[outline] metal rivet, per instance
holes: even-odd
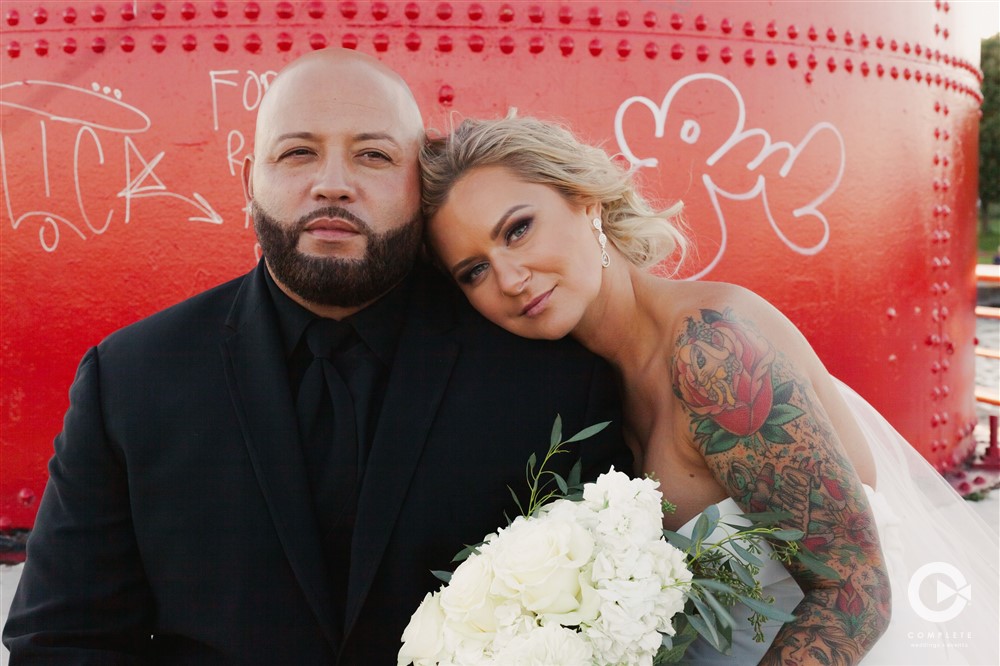
[[[531,5],[528,10],[528,17],[530,22],[535,23],[541,23],[544,18],[544,10],[541,6],[537,5]]]
[[[436,9],[436,16],[441,20],[448,20],[452,17],[453,13],[453,8],[451,4],[447,3],[440,3]]]
[[[294,7],[290,2],[284,1],[278,3],[275,8],[276,15],[281,19],[288,19],[293,17],[295,12]]]
[[[853,33],[848,29],[844,34],[844,43],[847,45],[852,45],[854,41]]]
[[[559,47],[561,52],[565,57],[573,53],[574,47],[574,42],[573,38],[568,36],[563,36],[559,42]]]
[[[292,35],[286,32],[280,32],[276,38],[276,45],[279,51],[286,52],[290,50],[293,45],[293,39]]]
[[[879,77],[883,76],[885,71],[884,66],[880,63],[876,65],[876,72]]]
[[[754,24],[750,21],[746,21],[743,26],[743,31],[746,36],[751,37],[755,34],[755,28]]]
[[[419,18],[420,14],[420,7],[416,2],[411,2],[406,4],[404,8],[404,15],[411,21]]]
[[[891,307],[889,307],[886,311],[886,316],[890,319],[895,319],[897,316],[897,312],[895,308]]]
[[[951,390],[949,385],[947,385],[943,384],[941,387],[942,395],[946,397],[950,394]]]
[[[831,42],[835,42],[837,37],[837,33],[833,28],[829,28],[826,34],[827,39]]]
[[[5,19],[8,25],[13,26],[18,25],[19,21],[19,13],[15,10],[10,10],[5,14]]]
[[[732,32],[733,28],[732,22],[727,18],[723,18],[720,24],[720,28],[723,33],[728,34]]]
[[[704,15],[698,15],[695,20],[695,28],[700,31],[704,31],[708,27],[708,22]],[[679,14],[675,14],[676,18],[680,19],[680,24],[683,25],[683,19]],[[671,20],[671,24],[673,25],[674,19],[672,16]]]
[[[603,14],[600,8],[595,6],[590,8],[588,12],[588,22],[593,26],[598,26],[602,23]]]
[[[225,18],[228,14],[228,8],[225,2],[218,1],[220,2],[214,2],[211,6],[211,11],[213,15],[217,18]]]
[[[648,42],[644,48],[644,53],[648,59],[655,59],[659,52],[659,48],[657,44],[653,42]],[[673,56],[673,49],[671,53]]]
[[[541,53],[544,49],[544,38],[540,36],[534,36],[529,39],[529,52],[533,54],[537,54]]]
[[[647,11],[643,17],[643,22],[645,26],[650,28],[655,27],[658,23],[658,18],[656,13],[652,11]]]
[[[883,37],[881,35],[876,38],[876,44],[877,48],[882,49],[884,48],[885,44]]]
[[[811,41],[816,41],[818,38],[818,33],[815,27],[811,25],[807,32],[808,39]]]
[[[788,65],[793,69],[797,67],[799,60],[797,54],[793,53],[789,53],[787,59]]]
[[[592,56],[598,56],[602,53],[603,49],[603,45],[600,40],[595,38],[590,41],[588,45],[588,49]]]
[[[696,56],[699,61],[704,62],[709,58],[710,52],[709,48],[704,45],[699,45],[696,50]]]
[[[850,58],[846,58],[844,64],[844,69],[850,74],[853,70],[854,66],[852,61]]]
[[[244,16],[250,20],[254,20],[258,18],[260,14],[261,10],[260,5],[255,2],[248,2],[244,7]]]
[[[359,37],[356,34],[348,33],[342,36],[341,43],[342,48],[354,50],[358,48],[360,41]],[[325,39],[322,35],[317,34],[312,37],[310,41],[313,48],[317,50],[325,47]],[[324,46],[316,47],[312,41],[317,38],[321,38]]]
[[[453,38],[449,35],[445,34],[439,36],[437,44],[437,49],[442,52],[451,52],[453,49]]]
[[[887,359],[888,363],[893,363],[897,362],[898,358],[896,354],[890,354]]]
[[[768,36],[774,38],[777,34],[777,26],[775,20],[768,23],[766,28],[766,32]]]
[[[720,52],[720,57],[723,63],[729,63],[733,57],[733,51],[729,46],[725,46]]]
[[[340,11],[342,16],[346,18],[351,19],[356,16],[358,9],[357,4],[351,0],[339,4]]]
[[[558,14],[558,18],[561,23],[567,24],[572,21],[573,12],[572,8],[568,5],[562,5],[559,9]]]
[[[890,75],[893,79],[897,79],[899,75],[898,69],[894,65],[890,70]]]
[[[263,40],[257,33],[249,33],[244,40],[243,44],[246,51],[253,53],[258,53],[263,45]]]
[[[945,40],[947,40],[949,38],[950,34],[948,29],[947,28],[943,30],[942,35]]]
[[[483,18],[485,11],[482,5],[477,3],[471,4],[468,9],[468,16],[470,20],[477,21]]]
[[[505,54],[510,54],[514,51],[515,47],[515,41],[513,37],[509,35],[504,35],[499,41],[499,46],[501,51]]]
[[[916,70],[914,76],[917,82],[921,82],[923,79],[923,75],[921,71],[920,70]]]
[[[181,41],[181,45],[184,50],[189,52],[195,50],[197,46],[197,39],[195,35],[191,34],[187,34],[182,37]]]
[[[788,26],[787,32],[789,39],[795,39],[799,36],[799,31],[797,27],[793,24]]]
[[[166,15],[166,8],[164,4],[160,2],[156,2],[150,9],[150,14],[153,19],[158,20],[162,20]]]
[[[922,48],[920,44],[915,44],[914,49],[915,54],[919,56],[920,55],[922,54]]]
[[[217,34],[213,39],[213,46],[217,51],[224,52],[228,50],[229,46],[229,42],[228,38],[223,34]]]
[[[181,14],[182,18],[186,20],[190,20],[196,17],[197,13],[197,9],[194,3],[189,2],[185,2],[182,6],[181,10]]]
[[[869,39],[865,33],[862,33],[860,37],[860,44],[863,48],[867,48],[870,44],[870,40]]]
[[[327,39],[322,33],[312,33],[309,38],[309,44],[311,49],[316,50],[321,50],[327,47],[328,43]],[[341,47],[352,50],[357,48],[359,41],[356,35],[350,34],[345,34],[342,38]]]
[[[75,39],[71,37],[66,38],[62,46],[63,51],[68,54],[72,54],[76,52],[77,48],[77,43]]]
[[[940,344],[940,337],[936,334],[930,334],[926,340],[927,346],[936,346]]]
[[[620,10],[616,13],[615,20],[619,27],[624,27],[629,25],[631,18],[629,12],[625,10]]]
[[[816,68],[818,64],[818,59],[814,53],[810,53],[807,57],[807,60],[806,60],[808,68],[811,70]]]
[[[756,58],[753,49],[747,49],[744,53],[743,57],[745,62],[748,66],[752,66],[755,62]]]
[[[390,40],[389,35],[380,31],[374,35],[372,39],[373,45],[378,52],[384,52],[388,49]]]
[[[49,42],[44,39],[40,39],[35,42],[34,46],[34,50],[37,55],[42,56],[47,55],[49,48]]]
[[[890,50],[894,52],[898,50],[898,44],[894,38],[893,40],[891,40],[889,44],[890,46]]]
[[[909,54],[911,51],[911,47],[909,43],[910,42],[904,42],[903,49],[904,54]]]
[[[404,39],[404,43],[407,49],[413,51],[417,51],[420,47],[422,42],[421,38],[419,34],[415,32],[410,32],[412,33],[408,33]]]
[[[469,47],[472,52],[479,53],[484,49],[485,45],[485,39],[481,35],[475,34],[469,37],[468,42]]]
[[[161,54],[165,49],[167,45],[167,40],[165,36],[161,34],[157,34],[152,37],[151,42],[151,46],[153,50]]]
[[[119,12],[120,16],[123,21],[130,21],[135,19],[135,5],[132,3],[128,3],[121,6]]]
[[[33,13],[33,19],[36,24],[44,24],[48,18],[48,14],[47,10],[43,7],[38,7]],[[75,18],[75,12],[74,15]]]
[[[912,76],[912,74],[908,67],[903,70],[903,75],[905,80],[909,80]]]
[[[617,52],[620,57],[625,58],[629,56],[632,50],[631,43],[627,40],[620,40],[617,45]]]
[[[317,0],[314,0],[306,4],[306,11],[309,16],[314,19],[319,19],[324,16],[326,11],[324,3]]]
[[[98,6],[93,7],[90,14],[92,21],[99,23],[103,22],[106,17],[106,10],[100,5],[96,5]]]
[[[389,14],[389,7],[387,3],[383,2],[374,2],[371,7],[372,16],[376,20],[384,20]]]
[[[765,55],[765,60],[768,65],[774,65],[777,60],[776,55],[773,50],[769,49]]]
[[[514,20],[515,16],[514,8],[509,4],[504,3],[500,8],[498,13],[498,17],[501,22],[510,22]]]
[[[438,96],[439,103],[446,106],[450,106],[454,100],[454,89],[449,85],[445,84],[439,89]]]
[[[860,67],[860,70],[863,76],[867,77],[868,76],[870,72],[870,68],[869,64],[865,61],[864,63],[863,61]]]
[[[7,44],[6,50],[9,57],[14,58],[19,57],[21,50],[19,42],[15,41],[12,41]]]
[[[30,489],[25,487],[21,489],[18,493],[18,501],[24,506],[30,506],[34,502],[35,498],[35,493]]]

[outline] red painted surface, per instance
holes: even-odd
[[[585,137],[633,157],[649,190],[665,201],[682,197],[699,250],[684,275],[746,284],[774,302],[799,326],[831,369],[875,404],[926,457],[943,469],[968,453],[973,441],[974,233],[979,94],[978,41],[957,39],[969,29],[960,3],[568,2],[8,2],[2,6],[2,201],[2,308],[0,420],[0,525],[30,527],[77,362],[87,348],[121,326],[245,271],[255,263],[254,238],[243,207],[238,165],[249,147],[255,109],[275,69],[308,50],[337,44],[375,54],[408,79],[431,127],[446,129],[454,115],[494,116],[516,106],[521,113],[566,119]]]

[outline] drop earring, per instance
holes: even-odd
[[[601,263],[602,267],[607,268],[610,264],[610,257],[606,250],[607,241],[607,237],[602,230],[602,222],[599,217],[595,217],[592,222],[595,229],[598,233],[598,240],[601,250]]]

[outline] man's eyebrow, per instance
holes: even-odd
[[[297,132],[291,132],[282,134],[276,137],[275,142],[279,142],[291,139],[298,139],[315,140],[316,136],[314,133],[305,131],[301,131]]]
[[[380,140],[387,141],[398,146],[399,142],[390,134],[386,132],[363,132],[352,137],[354,141],[363,141]],[[306,131],[300,131],[296,132],[290,132],[282,134],[276,137],[275,141],[278,142],[295,139],[314,140],[318,140],[318,135],[312,132]]]

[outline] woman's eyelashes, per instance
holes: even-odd
[[[504,235],[505,241],[509,244],[521,239],[529,230],[533,223],[534,219],[533,217],[526,217],[514,221],[508,228]]]
[[[458,278],[458,281],[463,284],[472,285],[484,274],[488,267],[487,262],[483,262],[474,265],[461,273]]]

